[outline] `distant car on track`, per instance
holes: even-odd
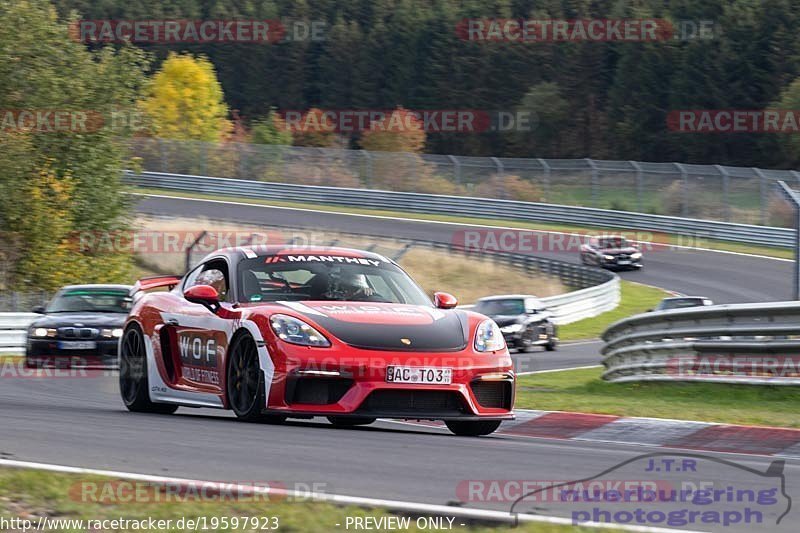
[[[548,351],[554,351],[558,345],[557,327],[552,320],[552,315],[537,297],[529,295],[501,295],[482,298],[477,301],[474,310],[493,319],[499,326],[508,346],[526,352],[537,346],[541,346]]]
[[[475,312],[457,309],[455,297],[436,292],[433,303],[396,263],[378,254],[341,248],[258,247],[225,248],[209,255],[182,278],[171,276],[139,280],[133,290],[168,289],[136,297],[120,343],[120,388],[123,401],[130,411],[172,413],[180,406],[230,408],[240,420],[279,423],[288,418],[326,417],[337,426],[367,425],[379,418],[442,420],[457,435],[486,435],[497,429],[503,419],[512,419],[515,374],[502,333],[492,320]]]
[[[34,320],[28,328],[26,346],[25,363],[28,368],[54,367],[116,367],[118,342],[122,334],[122,329],[131,306],[130,285],[72,285],[61,288],[46,307],[33,309],[44,316]]]
[[[580,254],[581,262],[587,265],[594,265],[610,269],[639,269],[643,267],[641,250],[634,246],[624,236],[605,236],[601,237],[591,237],[588,243],[581,246]]]
[[[665,298],[652,310],[657,311],[661,311],[675,309],[703,306],[708,306],[713,305],[713,301],[708,298],[700,296],[681,296],[679,297],[673,297]]]

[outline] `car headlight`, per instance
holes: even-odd
[[[640,252],[636,252],[632,254],[631,253],[631,258],[635,260],[638,259],[639,259],[642,257],[642,253]]]
[[[54,337],[56,336],[56,329],[50,328],[44,328],[39,327],[35,328],[31,328],[29,332],[30,336],[39,338]]]
[[[294,344],[318,347],[330,347],[330,342],[323,335],[310,325],[299,319],[286,315],[276,314],[271,316],[270,321],[271,326],[276,335],[282,340]]]
[[[506,345],[501,331],[498,325],[493,320],[485,320],[478,326],[475,337],[474,344],[475,350],[479,352],[492,352],[505,349]]]
[[[603,255],[604,259],[608,261],[613,261],[615,257],[611,255]]]
[[[514,323],[500,328],[501,332],[504,333],[516,333],[522,331],[524,327],[522,324],[518,323]]]
[[[123,329],[121,328],[116,328],[112,329],[103,329],[101,333],[103,337],[109,338],[113,337],[114,338],[119,338],[121,337],[123,333]]]

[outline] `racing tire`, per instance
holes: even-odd
[[[451,420],[445,422],[446,425],[451,432],[459,436],[483,436],[491,434],[498,429],[502,421],[498,420],[465,421]]]
[[[229,406],[239,420],[246,422],[279,424],[284,422],[286,417],[278,415],[269,415],[261,412],[266,404],[264,375],[260,367],[256,344],[250,334],[242,334],[235,339],[230,349],[227,368],[226,393]]]
[[[523,353],[529,353],[534,351],[534,332],[533,328],[528,326],[519,341],[518,346],[519,351]]]
[[[544,346],[545,350],[548,351],[556,351],[558,344],[558,340],[552,336]]]
[[[132,412],[163,414],[172,414],[178,409],[178,405],[151,402],[149,395],[149,388],[146,353],[142,331],[135,324],[126,329],[121,342],[119,369],[119,378],[120,392],[123,402],[128,410]]]
[[[328,416],[327,419],[333,426],[345,428],[346,427],[352,427],[373,424],[377,419],[373,417],[351,416]]]

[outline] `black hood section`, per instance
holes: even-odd
[[[463,350],[467,346],[468,326],[466,315],[460,311],[443,311],[443,317],[430,324],[422,325],[399,325],[344,321],[329,317],[313,316],[313,320],[341,341],[353,347],[364,349],[412,352],[450,352]],[[407,345],[400,339],[406,339],[412,343]]]
[[[121,327],[126,320],[127,314],[119,313],[97,313],[75,312],[65,312],[48,314],[34,320],[31,326],[51,328],[66,326],[73,326],[77,323],[82,324],[82,327],[104,327],[108,328]]]
[[[498,315],[489,317],[500,327],[505,327],[520,322],[521,316]]]
[[[632,254],[640,251],[636,248],[632,247],[627,247],[625,248],[616,248],[600,249],[599,251],[604,254],[611,255],[628,254]]]

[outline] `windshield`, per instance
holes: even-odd
[[[131,299],[126,289],[88,289],[82,288],[62,291],[55,296],[46,309],[46,313],[75,312],[94,312],[127,313],[131,305]]]
[[[524,300],[520,299],[509,299],[507,300],[491,300],[479,301],[476,305],[474,309],[477,312],[488,316],[511,315],[519,315],[525,313],[525,309]]]
[[[627,240],[623,237],[609,237],[607,238],[603,238],[599,240],[599,248],[623,248],[628,246]]]
[[[339,256],[321,256],[287,255],[265,257],[243,260],[239,265],[239,301],[244,302],[291,301],[309,300],[316,301],[367,301],[432,306],[431,302],[419,286],[402,270],[393,264],[381,260]]]

